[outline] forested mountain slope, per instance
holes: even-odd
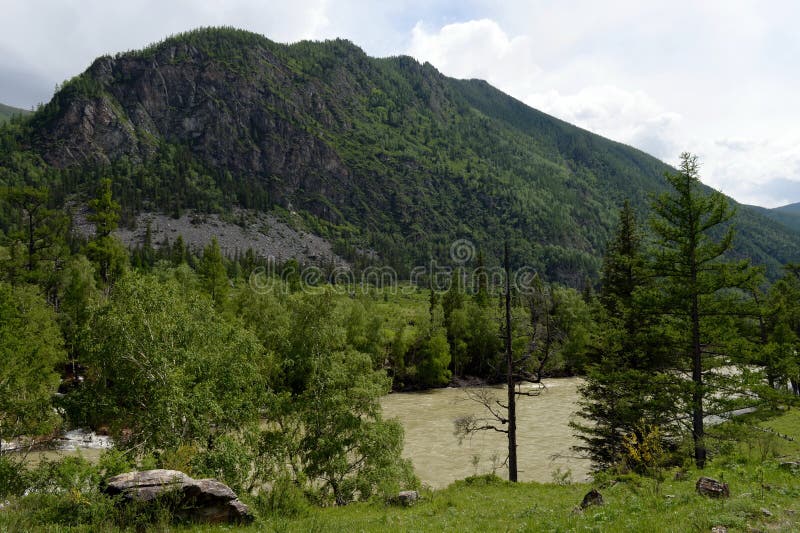
[[[26,115],[30,113],[30,111],[13,107],[0,103],[0,124],[1,124],[9,120],[12,116],[17,115]]]
[[[304,42],[284,46],[252,33],[230,29],[201,29],[169,38],[142,50],[98,58],[86,72],[70,80],[25,124],[5,127],[0,137],[0,180],[47,180],[60,196],[91,187],[100,176],[112,176],[116,193],[129,216],[143,209],[159,209],[177,215],[187,208],[222,212],[234,206],[296,213],[309,228],[331,240],[341,255],[367,248],[377,251],[382,260],[404,271],[432,257],[446,260],[453,239],[468,238],[485,251],[488,263],[496,260],[505,238],[510,239],[516,265],[526,264],[545,272],[549,278],[577,285],[595,275],[621,201],[628,197],[643,214],[650,194],[663,189],[666,165],[643,152],[584,131],[524,105],[482,81],[452,79],[408,57],[371,58],[348,41]],[[746,206],[739,207],[737,251],[776,272],[782,262],[800,259],[800,232],[794,232]]]
[[[793,231],[800,233],[800,203],[796,203],[770,209],[757,206],[747,206],[747,207],[769,219],[780,224]]]

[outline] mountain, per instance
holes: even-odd
[[[12,116],[17,115],[25,115],[30,114],[30,111],[6,105],[0,103],[0,124],[1,124],[9,120]]]
[[[0,162],[6,166],[5,182],[31,173],[25,167],[36,166],[59,197],[87,190],[102,176],[111,176],[128,220],[141,211],[160,210],[178,217],[187,208],[226,213],[238,206],[274,213],[328,239],[343,257],[369,249],[406,275],[413,264],[428,265],[431,257],[451,265],[450,246],[456,239],[468,239],[485,252],[488,263],[497,262],[504,239],[510,239],[515,265],[528,265],[554,279],[576,285],[597,276],[601,254],[614,226],[618,207],[626,197],[644,214],[650,195],[664,190],[667,165],[641,151],[595,135],[529,107],[480,80],[455,80],[409,57],[372,58],[348,41],[302,42],[286,46],[242,30],[212,28],[176,35],[142,50],[98,58],[85,72],[65,83],[25,124],[0,130]],[[800,259],[800,235],[746,206],[739,206],[736,255],[751,257],[775,274],[783,262]]]
[[[773,212],[775,212],[793,215],[800,215],[800,202],[790,204],[772,209]]]
[[[768,218],[779,223],[796,232],[800,232],[800,202],[770,209],[758,207],[753,208]]]

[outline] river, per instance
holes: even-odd
[[[507,436],[493,431],[482,431],[460,444],[454,433],[454,419],[470,414],[484,415],[483,407],[468,398],[463,388],[444,388],[412,393],[392,393],[382,399],[384,418],[398,418],[405,430],[404,456],[411,460],[421,481],[434,488],[444,487],[454,481],[473,475],[492,472],[494,456],[498,476],[507,477],[507,468],[499,465],[507,455]],[[588,460],[574,457],[571,447],[578,442],[567,422],[576,415],[579,378],[561,378],[545,380],[546,389],[537,397],[519,397],[517,405],[519,481],[549,482],[553,480],[553,472],[560,468],[562,472],[570,470],[572,481],[583,481],[588,477],[590,465]],[[491,388],[502,400],[506,396],[505,387]]]
[[[471,414],[483,416],[483,407],[468,398],[463,388],[443,388],[411,393],[392,393],[382,398],[384,418],[398,418],[405,430],[404,456],[411,460],[417,474],[423,483],[435,488],[442,488],[457,480],[473,475],[488,473],[495,469],[498,476],[507,477],[507,468],[500,465],[507,455],[507,438],[505,434],[489,431],[480,432],[460,443],[454,433],[454,419]],[[580,378],[545,379],[546,388],[538,397],[522,397],[518,399],[517,408],[519,481],[551,482],[555,470],[570,471],[572,481],[582,481],[588,478],[590,464],[588,460],[576,458],[570,447],[579,442],[567,423],[575,416]],[[27,458],[34,464],[42,460],[78,453],[94,462],[102,451],[112,445],[110,439],[82,430],[72,430],[54,444],[52,450],[32,452]],[[506,395],[505,386],[490,388],[503,401]]]

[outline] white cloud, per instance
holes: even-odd
[[[422,23],[418,22],[413,28],[411,42],[407,53],[422,62],[428,61],[445,74],[459,78],[478,78],[487,80],[502,90],[514,94],[533,88],[542,70],[532,61],[532,42],[526,35],[510,38],[495,21],[485,19],[445,25],[435,32],[426,31]]]
[[[631,92],[612,85],[586,87],[574,94],[563,94],[557,90],[531,94],[523,99],[532,106],[571,123],[615,140],[633,145],[663,159],[673,156],[677,147],[677,130],[681,121],[681,115],[664,110],[653,98],[641,91]]]
[[[706,141],[702,142],[699,152],[703,162],[702,174],[705,182],[744,203],[773,207],[800,201],[800,138],[770,139],[739,138],[735,139],[726,138],[710,142]]]

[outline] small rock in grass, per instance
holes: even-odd
[[[581,509],[586,509],[587,507],[595,505],[600,506],[604,504],[603,498],[601,494],[595,489],[593,489],[585,495],[581,504]]]
[[[766,508],[761,508],[760,510],[763,516],[767,517],[771,517],[772,515],[772,513]]]
[[[722,483],[709,477],[700,477],[696,484],[696,491],[700,494],[714,498],[725,497],[729,497],[730,493],[727,483]]]
[[[405,506],[409,506],[413,504],[419,500],[419,495],[418,491],[412,490],[408,490],[399,492],[397,500],[401,504]]]

